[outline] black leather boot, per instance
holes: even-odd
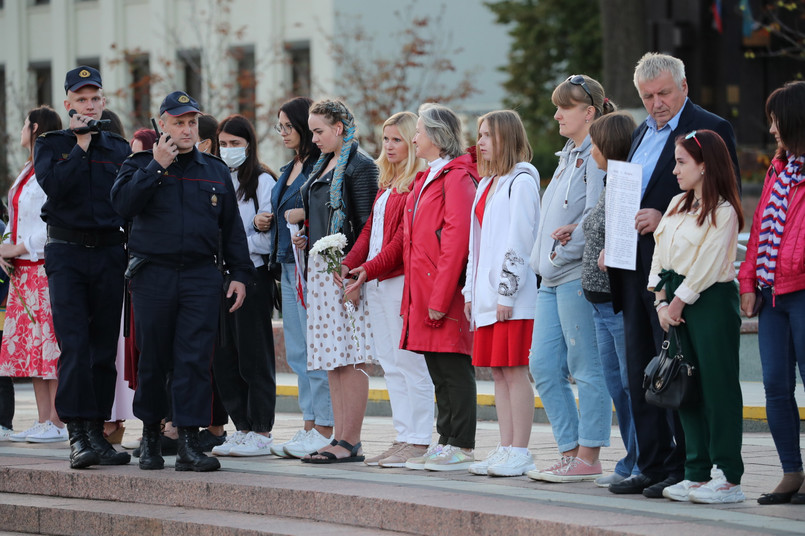
[[[108,441],[103,437],[103,421],[97,420],[93,421],[87,421],[86,426],[87,433],[91,447],[95,451],[99,457],[101,465],[124,465],[129,463],[131,458],[129,453],[116,451]]]
[[[220,468],[220,463],[218,459],[212,457],[206,456],[203,452],[199,442],[199,432],[198,427],[178,427],[178,449],[175,467],[175,471],[193,471],[200,472],[213,471]]]
[[[91,446],[87,433],[85,421],[74,420],[66,423],[69,437],[70,449],[70,467],[74,469],[80,469],[99,464],[101,459]]]
[[[159,422],[154,424],[144,424],[143,427],[141,444],[140,448],[139,465],[140,469],[147,470],[159,470],[164,468],[164,460],[161,454],[161,427]]]

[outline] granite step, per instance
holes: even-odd
[[[88,535],[143,536],[147,535],[198,536],[295,536],[315,534],[326,534],[336,536],[400,535],[404,533],[277,516],[248,514],[175,506],[157,506],[127,502],[69,498],[26,494],[0,493],[0,529],[14,529],[16,534],[39,534],[51,536]],[[0,532],[0,536],[13,533]]]
[[[736,505],[710,506],[618,496],[586,483],[559,485],[533,482],[526,478],[500,479],[473,476],[465,472],[445,473],[369,468],[361,464],[318,466],[274,458],[224,460],[224,470],[204,474],[178,473],[170,469],[174,458],[166,458],[166,471],[141,471],[134,465],[73,471],[68,468],[63,450],[57,457],[55,449],[37,449],[31,456],[0,454],[0,530],[39,531],[48,534],[171,534],[232,535],[317,533],[342,534],[335,531],[348,528],[350,534],[479,535],[568,535],[607,536],[616,534],[657,535],[700,534],[732,536],[755,534],[805,534],[805,524],[796,508],[768,509],[750,501]],[[228,531],[233,526],[244,532]],[[63,532],[49,532],[60,526]],[[308,528],[309,532],[291,532]]]

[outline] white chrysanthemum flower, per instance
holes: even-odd
[[[331,253],[337,252],[342,254],[344,249],[347,245],[347,239],[345,235],[341,233],[337,233],[325,236],[315,242],[310,251],[310,254],[317,254],[322,255],[326,253],[330,250],[336,250]]]

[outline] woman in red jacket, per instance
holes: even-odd
[[[420,107],[414,140],[417,156],[428,161],[429,167],[417,176],[405,206],[402,233],[398,232],[388,250],[383,270],[402,253],[405,274],[401,311],[403,318],[401,348],[424,354],[428,369],[434,385],[438,414],[437,420],[438,442],[422,456],[408,459],[406,468],[441,471],[466,470],[473,461],[476,423],[476,388],[471,358],[472,338],[468,322],[463,313],[462,276],[467,262],[471,208],[475,193],[476,169],[474,149],[463,155],[460,119],[449,109],[437,104],[425,104]]]
[[[749,317],[759,310],[758,334],[768,422],[784,472],[782,480],[771,493],[763,494],[758,500],[759,504],[805,503],[805,481],[800,443],[800,421],[795,394],[797,366],[805,382],[805,290],[805,197],[803,165],[805,161],[805,81],[788,83],[771,93],[766,103],[766,113],[778,145],[778,150],[767,173],[760,201],[755,212],[745,260],[741,266],[739,276],[742,310]]]
[[[402,257],[397,255],[398,262],[379,273],[377,267],[382,264],[393,237],[402,226],[403,211],[415,175],[424,168],[424,162],[416,156],[412,142],[415,132],[417,116],[410,112],[400,112],[390,117],[383,125],[383,149],[376,162],[380,170],[379,191],[374,203],[373,211],[355,245],[343,261],[342,278],[349,272],[358,279],[346,292],[351,293],[368,279],[372,282],[364,286],[366,306],[371,315],[372,327],[370,331],[376,356],[383,369],[392,409],[393,423],[398,435],[388,450],[365,460],[366,465],[386,467],[403,467],[409,458],[421,456],[426,452],[431,439],[434,414],[434,389],[423,355],[400,349],[397,344],[402,328],[400,310],[404,278]]]

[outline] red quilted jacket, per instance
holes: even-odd
[[[789,192],[789,202],[784,230],[778,254],[774,288],[774,294],[785,294],[805,289],[805,180]],[[786,162],[778,159],[774,159],[767,173],[759,203],[754,213],[750,237],[747,247],[746,259],[741,265],[738,276],[741,294],[753,292],[756,285],[756,261],[758,250],[758,238],[762,215],[768,203],[776,177],[784,169]]]

